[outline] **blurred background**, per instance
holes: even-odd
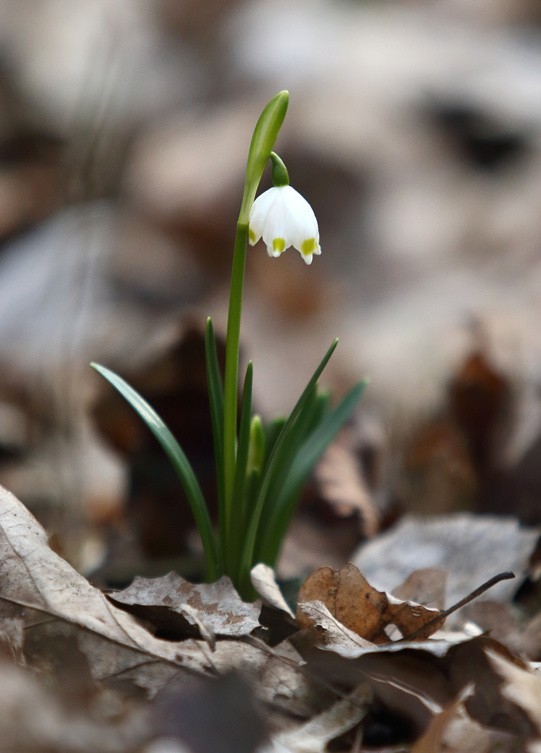
[[[212,463],[201,335],[205,316],[212,315],[219,334],[224,332],[232,244],[250,135],[261,108],[281,88],[291,91],[290,109],[277,148],[288,166],[292,183],[312,203],[319,220],[323,253],[308,269],[295,251],[270,261],[261,245],[249,251],[242,351],[255,361],[255,405],[265,418],[288,410],[334,336],[341,342],[324,382],[338,395],[365,375],[372,381],[359,414],[319,464],[283,555],[284,574],[312,565],[341,563],[356,544],[411,511],[429,514],[462,510],[511,514],[530,524],[541,520],[541,10],[535,0],[297,0],[86,0],[0,0],[0,480],[46,524],[56,548],[86,573],[104,567],[109,580],[121,583],[126,572],[193,552],[190,518],[168,465],[142,425],[88,366],[93,359],[118,371],[144,393],[177,433],[212,499]]]

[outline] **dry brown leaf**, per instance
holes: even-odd
[[[286,730],[290,727],[291,716],[303,719],[308,719],[326,707],[335,700],[336,696],[332,689],[319,682],[303,671],[303,662],[301,657],[290,641],[283,641],[278,647],[273,648],[263,645],[263,650],[267,652],[268,659],[258,675],[257,692],[258,698],[268,704],[270,709],[283,710],[286,715],[286,720],[274,718],[274,725],[279,729],[286,723]]]
[[[470,455],[477,471],[481,476],[494,467],[496,440],[502,438],[497,435],[503,419],[508,419],[511,390],[509,381],[491,361],[484,349],[480,348],[468,355],[449,385],[448,398],[451,415],[466,438]]]
[[[298,607],[301,620],[307,628],[304,633],[295,636],[295,646],[300,641],[305,645],[323,647],[342,656],[350,658],[358,657],[366,651],[376,649],[376,644],[362,637],[347,627],[334,616],[323,602],[318,600],[302,602]]]
[[[461,612],[461,618],[466,622],[474,623],[483,632],[489,633],[491,637],[505,645],[511,651],[519,655],[529,656],[528,648],[534,648],[533,644],[529,646],[527,639],[527,628],[522,631],[518,620],[512,609],[511,605],[488,599],[474,601],[464,607]]]
[[[24,621],[21,616],[18,608],[10,604],[0,602],[0,653],[5,655],[14,659],[19,663],[24,663],[23,649],[24,639]]]
[[[526,656],[533,661],[539,661],[541,658],[541,613],[538,613],[531,618],[524,629],[521,634],[521,645]]]
[[[330,568],[321,568],[307,578],[301,587],[298,597],[297,618],[298,624],[304,628],[315,624],[304,609],[304,602],[320,601],[328,608],[330,613],[343,625],[361,637],[374,643],[386,643],[390,640],[386,630],[391,626],[396,626],[404,638],[414,634],[416,638],[426,638],[440,628],[444,620],[440,610],[432,609],[416,603],[403,601],[373,588],[354,565],[350,564],[340,570],[334,571]]]
[[[157,627],[162,628],[166,625],[172,613],[180,615],[190,623],[198,628],[203,638],[212,643],[212,636],[222,636],[237,637],[249,634],[259,625],[259,616],[261,609],[261,602],[249,603],[242,601],[228,577],[224,576],[214,583],[193,585],[173,571],[166,575],[155,578],[136,577],[130,586],[123,590],[108,594],[110,599],[131,611],[148,621]]]

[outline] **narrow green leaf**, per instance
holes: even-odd
[[[223,430],[224,400],[222,380],[218,358],[216,340],[212,321],[210,317],[206,321],[205,338],[205,346],[207,378],[215,460],[218,503],[218,531],[222,530],[225,516],[224,487],[223,444]]]
[[[225,542],[227,549],[225,559],[228,564],[240,562],[243,534],[244,504],[246,480],[250,443],[250,437],[252,402],[253,366],[251,360],[247,366],[243,389],[241,408],[241,413],[232,500],[231,511],[231,516]],[[232,565],[235,571],[238,564]]]
[[[286,417],[279,417],[272,420],[268,423],[264,425],[266,452],[266,457],[269,457],[274,447],[275,443],[284,427],[287,421]]]
[[[289,416],[276,440],[263,472],[258,495],[251,512],[249,527],[247,531],[243,551],[243,556],[240,579],[249,579],[249,573],[253,560],[257,536],[268,490],[274,475],[276,464],[282,462],[280,449],[283,444],[287,442],[288,436],[296,420],[306,404],[315,397],[316,383],[339,343],[336,338],[328,349],[312,376]]]
[[[324,417],[302,446],[298,450],[288,473],[281,486],[279,496],[273,500],[274,504],[270,507],[271,513],[266,522],[262,544],[258,553],[268,564],[272,564],[279,551],[284,535],[294,511],[295,502],[301,487],[319,459],[339,431],[352,414],[366,386],[367,382],[361,382],[353,388],[333,410]]]
[[[316,384],[323,371],[337,347],[338,343],[337,337],[331,344],[323,358],[314,372],[307,385],[294,407],[284,427],[284,431],[286,429],[288,424],[292,423],[296,418],[304,402]]]
[[[256,538],[256,549],[258,549],[258,542],[263,537],[275,504],[275,500],[280,496],[283,484],[299,450],[322,417],[327,401],[327,396],[319,395],[317,391],[317,386],[314,386],[310,394],[305,401],[295,421],[289,426],[276,450],[273,460],[271,475],[266,484],[265,498],[263,502],[258,534]]]
[[[145,399],[123,379],[114,372],[99,364],[93,363],[90,365],[103,376],[127,401],[134,409],[152,432],[166,453],[175,469],[188,499],[202,542],[206,559],[209,579],[213,580],[219,576],[219,566],[216,549],[216,544],[208,511],[198,481],[186,456],[173,435],[161,418]]]

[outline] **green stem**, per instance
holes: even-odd
[[[223,525],[223,539],[226,543],[231,540],[230,533],[233,501],[233,493],[236,459],[237,431],[237,405],[240,335],[240,330],[245,268],[248,240],[248,223],[238,219],[234,248],[230,292],[226,345],[224,391],[224,427],[223,431],[224,475],[224,521],[220,521],[220,529]],[[224,551],[224,557],[227,565],[227,555]]]
[[[233,257],[227,329],[224,386],[223,442],[223,490],[224,494],[223,519],[219,520],[220,537],[224,569],[229,575],[233,571],[236,553],[229,551],[234,541],[232,537],[234,494],[234,485],[237,456],[237,405],[241,316],[246,259],[249,233],[249,221],[250,213],[265,165],[268,160],[287,111],[289,96],[286,90],[275,95],[265,107],[258,120],[253,133],[248,155],[243,195],[237,226]]]

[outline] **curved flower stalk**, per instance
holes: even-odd
[[[224,372],[219,362],[212,320],[208,318],[205,336],[207,374],[214,446],[218,503],[217,531],[213,527],[209,507],[188,459],[165,424],[148,403],[119,376],[99,364],[92,364],[128,401],[154,434],[175,467],[191,508],[203,543],[208,579],[212,581],[224,573],[230,577],[241,595],[248,599],[255,596],[250,580],[251,568],[260,561],[273,566],[277,560],[286,531],[305,481],[321,455],[353,412],[365,386],[364,382],[359,383],[335,406],[330,405],[328,394],[319,390],[318,381],[338,343],[335,339],[315,370],[290,415],[264,424],[252,411],[253,365],[249,363],[245,372],[241,401],[238,406],[240,329],[247,246],[263,238],[270,256],[278,257],[289,247],[294,246],[308,265],[321,252],[317,220],[308,202],[289,185],[289,177],[283,161],[272,150],[285,116],[288,104],[288,92],[278,93],[265,107],[255,127],[248,155],[244,189],[234,242]],[[271,159],[273,187],[255,199],[264,168]]]

